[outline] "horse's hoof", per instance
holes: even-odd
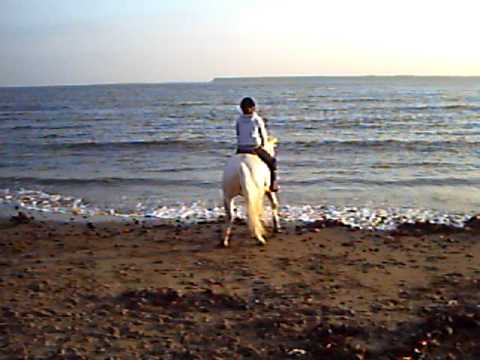
[[[264,246],[266,245],[266,240],[262,239],[257,239],[259,244],[259,245]]]
[[[279,228],[276,228],[272,231],[274,231],[274,233],[278,234],[283,233],[283,229]]]

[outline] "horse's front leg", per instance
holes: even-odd
[[[278,199],[276,193],[268,191],[267,196],[271,204],[272,211],[273,227],[274,232],[278,233],[281,232],[280,223],[278,214],[278,210],[279,204]]]
[[[234,206],[233,198],[224,198],[225,218],[225,231],[222,245],[225,247],[228,247],[232,229],[234,216],[233,211],[233,204]]]

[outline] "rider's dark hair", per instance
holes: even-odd
[[[246,97],[241,100],[240,106],[243,112],[244,111],[245,113],[245,109],[255,107],[256,105],[254,100],[250,97]]]

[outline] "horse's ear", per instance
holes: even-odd
[[[268,141],[270,143],[274,145],[278,143],[278,139],[277,138],[273,136],[269,136]]]

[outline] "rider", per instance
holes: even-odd
[[[268,139],[268,135],[265,127],[264,120],[255,112],[256,108],[255,102],[251,97],[246,97],[241,100],[240,107],[243,113],[238,118],[236,123],[237,145],[237,154],[247,153],[251,154],[255,154],[259,156],[269,168],[271,173],[271,177],[270,192],[278,192],[278,187],[276,179],[276,172],[277,168],[276,159],[267,152],[263,147]]]

